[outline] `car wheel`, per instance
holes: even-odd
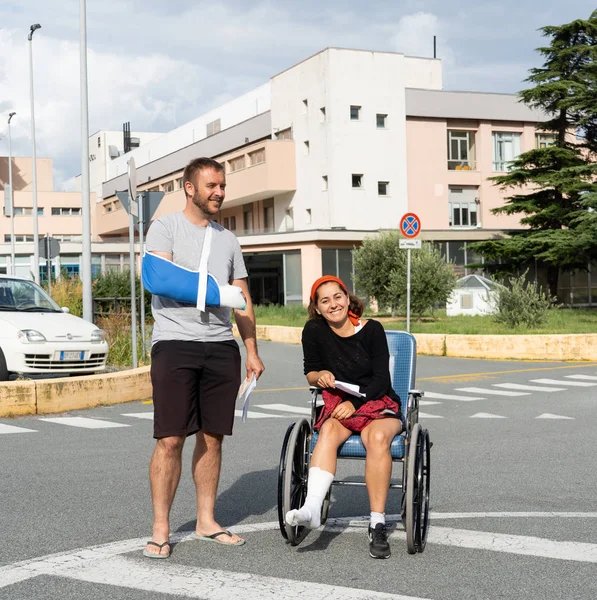
[[[3,353],[1,349],[0,350],[0,381],[8,381],[10,375],[7,369],[7,366],[5,358]]]

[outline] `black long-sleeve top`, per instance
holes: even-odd
[[[400,405],[400,398],[392,388],[389,370],[389,352],[385,332],[381,324],[374,320],[368,320],[360,331],[349,337],[342,337],[333,332],[325,320],[315,318],[307,322],[302,333],[302,341],[305,376],[310,372],[328,370],[333,374],[336,380],[358,385],[365,398],[350,397],[350,401],[357,411],[366,401],[380,399],[386,394]]]

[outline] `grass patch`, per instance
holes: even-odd
[[[444,311],[436,311],[435,317],[425,317],[419,322],[411,318],[411,333],[426,333],[472,335],[492,334],[499,335],[524,334],[580,334],[597,333],[597,310],[567,309],[555,309],[549,311],[546,323],[536,328],[519,327],[515,328],[510,328],[503,324],[497,323],[489,316],[463,316],[447,317]],[[284,307],[276,306],[255,306],[257,325],[274,325],[303,327],[307,319],[307,310],[301,306]],[[404,316],[393,318],[386,313],[380,313],[376,315],[366,313],[366,317],[374,318],[382,322],[386,329],[401,330],[406,329],[406,320]]]

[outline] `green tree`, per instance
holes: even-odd
[[[551,296],[556,296],[559,270],[583,269],[597,257],[597,204],[597,187],[594,183],[597,170],[595,155],[597,148],[597,10],[586,20],[579,19],[564,25],[542,27],[543,35],[551,40],[548,46],[537,49],[545,61],[542,67],[531,69],[527,81],[534,86],[519,93],[522,102],[545,113],[549,117],[537,129],[556,134],[552,145],[523,153],[510,163],[509,173],[491,178],[503,191],[517,189],[521,191],[506,198],[503,206],[491,210],[496,214],[521,214],[520,223],[527,229],[510,231],[508,238],[479,242],[472,245],[496,271],[513,272],[536,260],[540,269],[540,275],[548,285]],[[574,140],[575,131],[582,139]]]
[[[400,302],[401,296],[406,293],[406,288],[398,290],[393,283],[392,272],[406,273],[406,252],[399,249],[399,241],[401,237],[397,231],[381,232],[378,236],[365,238],[361,246],[354,252],[355,286],[359,293],[375,298],[380,308],[390,307],[393,315]]]
[[[355,280],[356,289],[360,292],[376,299],[380,309],[390,307],[393,316],[397,308],[406,306],[407,283],[407,250],[399,248],[400,233],[395,231],[381,233],[375,237],[366,238],[360,248],[354,252]],[[411,310],[419,319],[424,312],[433,310],[435,305],[445,303],[454,288],[457,278],[451,265],[446,264],[439,251],[430,244],[424,243],[422,249],[411,251]]]
[[[434,308],[439,305],[445,306],[448,299],[454,290],[458,277],[455,273],[452,265],[446,263],[439,250],[431,244],[425,242],[420,250],[411,251],[411,283],[410,306],[412,312],[419,322],[425,312],[429,312],[433,315]],[[406,310],[406,282],[407,276],[406,272],[400,273],[396,270],[391,273],[391,288],[402,292],[400,304],[402,309]]]

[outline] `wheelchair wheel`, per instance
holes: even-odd
[[[425,548],[429,524],[429,498],[430,476],[430,445],[428,431],[421,428],[418,422],[413,429],[411,436],[408,457],[408,470],[406,476],[406,521],[407,551],[411,554],[422,552]]]
[[[285,523],[285,515],[290,510],[300,508],[306,498],[308,473],[309,451],[311,429],[309,423],[305,418],[290,426],[285,438],[280,460],[278,484],[278,514],[280,529],[283,536],[292,546],[297,545],[308,535],[309,529],[303,526],[290,526]]]

